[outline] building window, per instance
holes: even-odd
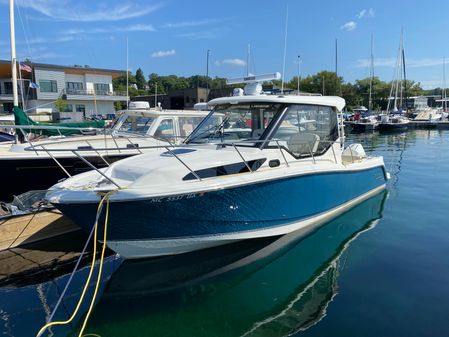
[[[40,88],[40,92],[57,92],[57,82],[53,80],[40,80],[39,83]]]
[[[186,96],[185,101],[186,103],[190,103],[190,97],[188,96]]]
[[[94,85],[96,94],[104,95],[105,94],[109,93],[109,84],[105,83],[95,83]]]
[[[12,87],[12,82],[4,82],[5,94],[12,94],[12,93],[13,89],[12,91],[13,85]]]
[[[85,113],[85,105],[83,104],[76,104],[76,112],[80,112]]]
[[[64,111],[62,112],[73,112],[73,105],[71,104],[66,104],[64,108]]]
[[[83,90],[84,88],[84,84],[81,82],[66,82],[66,88],[68,93],[76,93]]]

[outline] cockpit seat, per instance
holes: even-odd
[[[303,133],[297,133],[291,136],[288,141],[288,147],[289,151],[293,153],[296,156],[310,155],[312,151],[313,155],[317,150],[319,145],[320,139],[318,135],[311,133],[301,132]]]

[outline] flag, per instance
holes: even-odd
[[[39,88],[39,85],[35,83],[30,81],[29,87],[35,89]]]
[[[20,70],[22,70],[30,73],[32,72],[32,68],[30,66],[23,63],[19,63]]]

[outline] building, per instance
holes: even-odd
[[[208,102],[208,95],[211,89],[201,88],[189,88],[185,89],[181,89],[171,90],[166,94],[156,96],[154,95],[137,96],[131,97],[132,101],[148,101],[151,107],[155,106],[155,102],[160,103],[161,107],[165,109],[192,109],[196,103],[204,102]]]
[[[126,75],[125,71],[75,66],[66,66],[36,63],[24,63],[31,68],[31,73],[20,69],[19,88],[19,98],[20,104],[27,112],[36,113],[52,113],[56,118],[76,122],[92,115],[106,115],[115,111],[114,102],[127,100],[126,93],[114,91],[112,80],[116,77]],[[13,99],[12,94],[11,65],[10,61],[0,60],[0,112],[7,112],[12,110]],[[60,97],[66,101],[64,111],[59,111],[54,102]],[[34,89],[29,83],[35,83],[38,87]],[[23,95],[23,103],[21,98]]]

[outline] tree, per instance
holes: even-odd
[[[63,112],[65,109],[67,105],[67,101],[59,97],[55,102],[54,104],[56,108],[57,108],[59,112]]]
[[[145,78],[144,74],[141,68],[138,68],[135,75],[135,78],[138,89],[145,89],[145,85],[147,84]]]

